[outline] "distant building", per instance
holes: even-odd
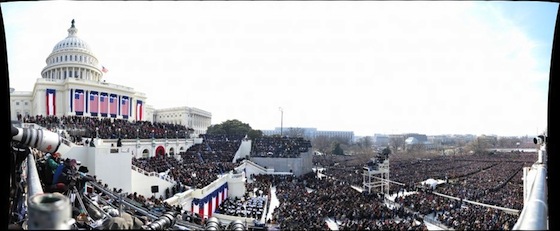
[[[405,141],[405,149],[416,148],[418,148],[424,150],[432,150],[440,148],[441,146],[440,144],[429,142],[431,141],[420,141],[414,136],[409,136]]]
[[[290,127],[278,128],[278,127],[273,130],[261,130],[263,133],[263,135],[279,135],[281,134],[287,136],[300,136],[305,138],[311,140],[319,136],[325,136],[330,138],[334,138],[336,137],[341,138],[351,143],[354,139],[354,131],[320,131],[315,128],[310,128]]]
[[[388,135],[380,134],[374,134],[373,139],[374,144],[377,146],[389,146],[390,144],[390,139]]]
[[[415,145],[421,143],[414,137],[408,137],[405,141],[405,145]]]
[[[198,108],[186,107],[174,107],[176,108],[159,109],[154,115],[154,120],[160,122],[183,125],[190,128],[194,129],[193,134],[196,136],[200,134],[205,134],[208,128],[211,124],[211,113]]]
[[[413,133],[408,133],[403,135],[405,139],[405,140],[411,137],[414,137],[418,142],[423,143],[428,141],[427,135],[423,134]]]

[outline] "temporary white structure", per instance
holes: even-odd
[[[426,180],[420,183],[423,185],[426,185],[432,188],[432,189],[436,189],[434,188],[438,185],[438,181],[434,179],[431,178]]]

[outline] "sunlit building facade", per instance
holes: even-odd
[[[193,135],[205,134],[208,128],[211,124],[211,113],[207,111],[200,109],[192,107],[173,107],[175,108],[158,109],[154,115],[154,120],[160,122],[183,125],[193,129]]]
[[[320,136],[324,136],[330,138],[340,138],[346,140],[350,142],[354,140],[354,131],[321,131],[316,128],[310,128],[292,127],[278,128],[278,127],[273,130],[262,130],[263,135],[279,135],[281,134],[285,136],[302,137],[312,140],[313,139]]]
[[[195,128],[195,132],[203,134],[210,125],[211,113],[200,109],[184,107],[179,108],[181,120],[175,120],[169,117],[169,113],[176,115],[177,110],[164,109],[158,110],[147,104],[147,97],[145,93],[139,92],[131,87],[106,82],[103,77],[108,70],[100,64],[98,59],[87,42],[78,37],[78,30],[73,19],[67,37],[57,43],[46,59],[46,65],[41,71],[41,77],[36,80],[32,91],[17,91],[17,89],[10,89],[11,120],[19,120],[27,116],[86,116],[90,117],[122,119],[132,121],[169,122],[184,125],[191,128]]]

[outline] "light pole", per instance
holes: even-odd
[[[283,108],[281,107],[279,107],[279,109],[281,113],[281,128],[280,126],[281,130],[280,130],[281,132],[280,134],[282,138],[283,134]]]

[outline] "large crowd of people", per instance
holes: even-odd
[[[390,194],[400,192],[426,190],[420,183],[430,178],[444,180],[444,184],[439,184],[433,191],[460,198],[459,200],[450,199],[434,194],[430,191],[426,193],[418,193],[406,196],[402,195],[395,199],[397,203],[409,208],[423,215],[433,214],[442,224],[455,229],[511,229],[520,214],[508,210],[492,209],[482,206],[463,202],[463,200],[469,200],[510,209],[519,210],[523,209],[523,182],[521,178],[522,168],[527,167],[536,161],[536,153],[529,152],[525,153],[513,152],[502,153],[498,152],[484,155],[438,156],[427,158],[391,158],[390,165],[390,180],[404,183],[404,186],[391,184]],[[314,159],[317,166],[321,166],[321,173],[326,175],[330,178],[338,178],[341,183],[362,186],[361,170],[359,165],[350,164],[356,157],[339,157],[330,160],[322,155]]]
[[[241,198],[229,198],[222,203],[216,210],[215,213],[218,213],[226,215],[242,217],[253,218],[259,220],[263,217],[265,210],[265,205],[267,201],[267,195],[250,196],[246,195],[245,197]]]
[[[179,154],[180,158],[166,155],[142,158],[133,158],[131,164],[149,172],[165,173],[169,175],[182,186],[187,186],[193,188],[202,188],[214,181],[220,176],[234,169],[237,165],[233,163],[233,159],[241,143],[241,137],[228,137],[204,135],[202,143],[191,146],[186,151]]]
[[[129,122],[128,120],[113,118],[104,118],[77,116],[44,116],[39,115],[35,116],[27,116],[22,118],[22,123],[34,123],[52,131],[59,129],[65,130],[70,136],[71,142],[81,142],[82,138],[116,139],[120,138],[125,139],[146,139],[153,138],[157,139],[168,138],[183,138],[188,137],[192,129],[188,128],[183,125],[145,121],[141,121]]]
[[[339,230],[413,230],[427,230],[422,220],[414,214],[404,210],[392,209],[385,205],[382,197],[377,194],[361,193],[353,189],[347,184],[334,178],[324,177],[318,177],[314,172],[301,177],[287,176],[270,176],[272,184],[276,189],[276,194],[281,204],[272,212],[273,216],[269,223],[278,223],[281,230],[321,230],[326,228],[325,219],[329,218],[340,224]]]
[[[246,192],[242,198],[230,198],[223,203],[216,211],[218,213],[222,213],[226,215],[245,217],[253,218],[257,220],[261,220],[265,214],[267,210],[266,206],[270,204],[270,182],[266,181],[259,181],[261,174],[256,176],[250,176],[246,183]]]
[[[215,211],[224,214],[261,219],[270,203],[270,189],[274,186],[279,203],[266,223],[278,225],[282,230],[326,230],[326,218],[337,222],[340,230],[370,230],[374,229],[427,230],[424,216],[431,216],[442,225],[455,229],[473,229],[477,230],[496,229],[511,229],[519,214],[474,204],[463,201],[468,200],[518,210],[523,209],[523,193],[522,168],[529,166],[536,161],[536,153],[493,153],[446,156],[436,156],[428,158],[408,158],[401,156],[390,156],[390,179],[404,185],[391,185],[390,194],[399,193],[390,207],[382,194],[361,192],[350,186],[363,186],[363,175],[364,159],[353,156],[314,156],[314,164],[322,170],[301,176],[285,175],[262,175],[250,176],[251,180],[246,183],[248,194],[243,198],[229,198]],[[132,164],[146,171],[169,174],[177,183],[163,197],[145,196],[129,192],[125,197],[152,211],[161,212],[181,209],[165,204],[164,199],[184,190],[188,187],[200,189],[237,167],[234,158],[244,136],[201,135],[202,143],[194,145],[176,156],[166,155],[132,159]],[[145,138],[184,137],[188,135],[188,128],[178,125],[138,122],[133,123],[117,119],[102,119],[72,116],[54,117],[35,116],[23,118],[24,123],[35,123],[51,130],[64,129],[73,135],[73,141],[83,137],[96,137],[104,139],[119,138]],[[311,148],[309,141],[299,138],[277,137],[264,137],[253,140],[251,156],[274,157],[295,157]],[[184,208],[181,215],[183,220],[203,225],[206,220]],[[419,183],[429,178],[446,180],[433,189],[422,188]],[[37,157],[53,158],[57,155],[49,155],[33,150]],[[440,196],[434,192],[460,198],[458,200]],[[120,193],[120,189],[112,188],[113,193]],[[405,195],[404,191],[413,193]]]
[[[443,194],[503,207],[520,210],[523,206],[522,193],[523,184],[521,178],[522,168],[527,167],[536,161],[536,153],[498,153],[486,155],[473,155],[457,157],[442,156],[427,160],[419,160],[395,161],[391,162],[391,179],[400,182],[406,183],[409,187],[429,178],[445,180],[445,184],[438,185],[436,191]]]
[[[257,138],[252,142],[251,154],[250,155],[254,157],[265,157],[288,158],[295,158],[299,157],[301,153],[306,152],[311,148],[311,144],[309,140],[306,140],[301,137],[271,136],[267,136],[263,137]]]

